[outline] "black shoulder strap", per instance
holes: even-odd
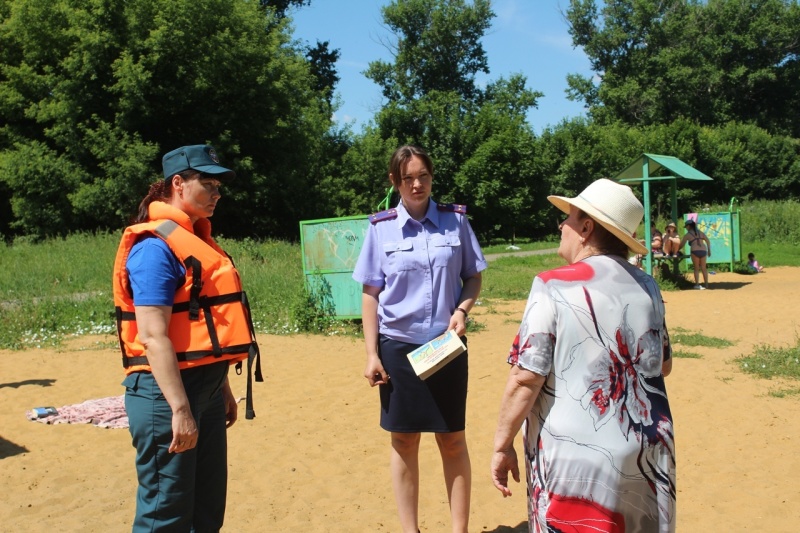
[[[200,261],[193,256],[189,256],[185,261],[185,266],[187,269],[187,275],[189,275],[189,271],[191,268],[192,284],[190,291],[189,310],[189,320],[199,320],[200,300],[200,292],[202,288],[202,266]]]

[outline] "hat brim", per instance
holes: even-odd
[[[224,179],[231,179],[235,177],[235,172],[231,170],[221,166],[217,165],[199,165],[191,168],[204,174],[211,174],[221,180]]]
[[[645,254],[650,251],[634,237],[618,227],[608,218],[587,202],[578,197],[574,198],[570,198],[561,196],[550,195],[547,198],[553,205],[563,212],[569,214],[570,210],[570,206],[574,206],[584,212],[625,244],[632,253],[639,254]]]

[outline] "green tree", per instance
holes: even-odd
[[[277,17],[282,19],[286,17],[289,10],[293,7],[298,8],[306,5],[310,5],[311,0],[260,0],[261,5],[273,9]]]
[[[629,124],[667,123],[680,118],[695,120],[704,125],[721,125],[733,121],[754,123],[772,132],[800,136],[800,7],[795,0],[606,0],[599,11],[595,0],[571,0],[566,14],[574,44],[583,47],[600,82],[597,86],[590,79],[577,75],[568,76],[570,97],[584,102],[594,118],[606,124],[619,119]]]
[[[391,155],[400,143],[395,137],[384,139],[374,125],[367,125],[361,134],[342,142],[342,147],[346,146],[338,164],[334,164],[329,170],[321,188],[323,196],[328,200],[327,207],[317,218],[346,216],[372,213],[378,210],[378,206],[385,197],[391,185],[388,176],[388,163]]]
[[[411,143],[425,147],[434,161],[434,196],[438,201],[467,203],[475,232],[485,238],[500,235],[511,237],[517,232],[531,229],[529,194],[537,184],[527,169],[525,155],[531,151],[534,138],[525,117],[542,94],[526,88],[526,79],[520,75],[495,81],[482,90],[476,85],[476,75],[480,72],[488,73],[487,58],[480,41],[494,16],[489,0],[397,0],[382,9],[385,23],[394,33],[394,41],[388,45],[394,52],[394,62],[372,62],[365,74],[380,86],[386,102],[366,136],[381,138],[381,143],[374,139],[366,145],[394,149],[398,144]],[[387,154],[381,164],[373,167],[379,176],[386,176]]]
[[[634,127],[619,122],[606,125],[582,118],[562,122],[557,126],[546,129],[537,143],[534,158],[534,174],[551,176],[551,194],[574,196],[591,182],[602,177],[613,178],[643,153],[665,154],[675,156],[706,173],[711,172],[705,161],[698,160],[697,151],[701,130],[693,121],[679,120],[669,124],[657,124],[648,126]],[[677,182],[679,209],[688,210],[699,201],[711,195],[714,188],[719,188],[720,184],[713,182],[692,183],[681,180]],[[668,216],[671,208],[669,185],[665,182],[654,182],[651,186],[651,200],[653,208],[652,216]],[[561,212],[551,211],[549,222],[551,229],[561,216]],[[633,185],[636,195],[641,195],[641,187]]]
[[[785,136],[773,135],[754,125],[733,122],[718,128],[704,128],[699,132],[697,145],[698,163],[706,173],[714,178],[714,185],[703,197],[703,201],[727,204],[732,196],[742,200],[762,199],[773,200],[800,199],[800,141]]]
[[[526,119],[526,111],[535,105],[540,93],[525,89],[526,79],[517,73],[507,80],[502,78],[488,85],[474,112],[467,115],[460,127],[461,146],[464,154],[464,162],[455,170],[453,189],[456,198],[468,203],[474,219],[474,229],[482,239],[502,238],[513,241],[517,236],[530,236],[538,234],[542,228],[541,211],[550,209],[546,198],[550,185],[549,178],[535,173],[533,162],[536,139]]]
[[[277,18],[274,11],[244,0],[132,0],[124,3],[99,0],[0,0],[0,174],[0,183],[10,191],[13,214],[10,231],[44,236],[69,230],[120,227],[134,211],[152,179],[159,179],[160,155],[179,145],[212,142],[225,163],[237,171],[237,179],[226,189],[214,224],[226,235],[297,237],[296,221],[318,209],[317,183],[327,161],[331,110],[326,91],[317,90],[308,59],[291,41],[287,21]],[[39,214],[50,211],[64,226],[45,225]],[[20,184],[37,181],[46,182],[49,192]],[[40,164],[23,164],[34,154],[44,159]],[[58,191],[60,201],[52,202],[52,191]]]
[[[314,87],[317,91],[324,92],[329,103],[332,103],[333,93],[336,85],[340,79],[336,70],[335,65],[340,56],[340,51],[337,49],[330,50],[328,41],[323,42],[317,41],[315,47],[309,47],[306,56],[310,62],[312,74],[315,76],[316,80]]]
[[[408,103],[432,92],[454,92],[466,100],[474,99],[478,92],[475,83],[475,75],[479,72],[489,73],[486,55],[480,42],[494,14],[491,10],[489,0],[478,0],[468,3],[464,0],[396,0],[382,8],[383,19],[389,29],[398,37],[395,44],[386,43],[394,54],[394,63],[379,61],[371,62],[365,74],[382,88],[383,95],[390,102]]]

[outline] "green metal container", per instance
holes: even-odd
[[[368,217],[364,215],[347,217],[300,221],[300,229],[303,270],[306,288],[320,306],[339,319],[361,319],[361,303],[362,285],[351,278],[369,225]]]

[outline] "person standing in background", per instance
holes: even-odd
[[[686,220],[685,225],[687,232],[681,240],[678,249],[682,250],[687,240],[690,245],[690,256],[693,264],[694,280],[694,289],[703,290],[708,288],[708,277],[707,260],[711,255],[711,243],[707,236],[697,228],[697,223],[693,220]],[[704,285],[699,285],[699,273],[702,272]]]

